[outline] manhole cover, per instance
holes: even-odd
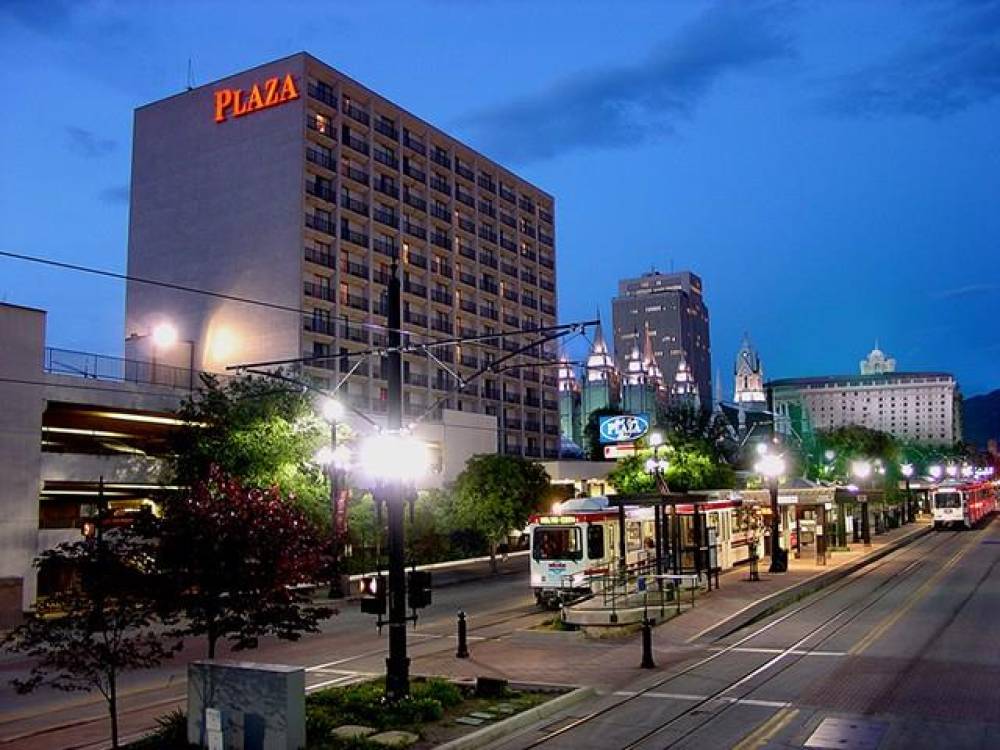
[[[843,750],[876,750],[888,728],[888,722],[883,722],[857,719],[825,718],[805,743],[804,747],[830,749],[839,748]]]

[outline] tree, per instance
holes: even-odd
[[[454,513],[458,522],[483,534],[489,544],[492,571],[497,572],[496,554],[499,544],[506,539],[512,529],[523,529],[530,515],[546,499],[549,489],[549,477],[540,463],[519,457],[492,454],[472,456],[454,483]]]
[[[285,501],[276,487],[265,490],[244,487],[241,482],[213,468],[207,481],[197,483],[188,493],[166,505],[164,515],[154,532],[159,536],[159,564],[174,586],[169,595],[184,618],[183,634],[207,636],[209,658],[215,658],[217,641],[227,639],[235,650],[256,647],[259,637],[269,635],[296,641],[304,632],[318,632],[318,622],[334,613],[330,609],[308,606],[308,596],[296,587],[316,582],[324,570],[323,550],[314,526],[302,512]]]
[[[261,489],[277,487],[281,495],[295,502],[317,524],[329,523],[329,489],[325,472],[313,462],[317,450],[329,442],[329,427],[317,415],[313,399],[308,393],[272,379],[247,375],[222,383],[214,376],[204,374],[201,386],[193,397],[183,403],[177,415],[186,423],[177,433],[174,445],[177,478],[179,483],[189,487],[208,480],[211,467],[216,467],[226,474],[237,477],[245,487]]]
[[[156,595],[161,582],[151,566],[154,550],[148,541],[127,528],[102,530],[99,523],[95,537],[84,541],[62,544],[41,554],[35,562],[36,567],[57,566],[70,574],[71,585],[54,594],[3,641],[5,647],[36,659],[28,677],[11,681],[19,693],[27,693],[44,684],[63,691],[99,691],[106,700],[111,724],[112,748],[118,748],[118,679],[123,672],[155,666],[180,647],[163,636]]]
[[[587,458],[593,461],[604,460],[603,446],[600,439],[599,421],[601,417],[619,415],[621,410],[609,407],[602,407],[591,412],[583,430],[583,448]]]
[[[668,460],[668,468],[664,476],[671,491],[681,492],[732,487],[734,480],[733,471],[728,465],[716,462],[701,448],[693,446],[675,448],[669,446],[660,450],[659,456]],[[625,494],[656,492],[655,480],[645,469],[645,462],[654,453],[648,449],[621,460],[608,477],[618,492]]]
[[[732,463],[738,448],[732,440],[725,420],[722,415],[688,402],[683,402],[669,405],[658,410],[657,422],[665,432],[666,442],[678,450],[692,451],[697,454],[706,454],[713,463]]]

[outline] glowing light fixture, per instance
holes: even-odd
[[[426,474],[430,466],[430,458],[427,444],[406,433],[384,432],[369,437],[361,445],[358,458],[359,466],[364,474],[374,478],[407,482],[415,481]]]
[[[338,422],[343,419],[345,412],[343,404],[335,398],[328,398],[323,401],[322,408],[323,417],[329,422]]]
[[[905,463],[900,466],[900,471],[903,476],[907,479],[914,475],[914,468],[912,464],[908,463]]]
[[[928,468],[928,472],[931,477],[936,480],[940,479],[943,473],[942,466],[934,464]]]
[[[870,476],[872,469],[871,463],[867,461],[862,460],[852,462],[851,467],[852,476],[862,480],[867,478]]]
[[[662,433],[658,432],[651,432],[649,438],[649,444],[653,447],[657,447],[663,444],[663,437]]]
[[[754,467],[756,472],[768,479],[774,479],[780,477],[785,471],[785,462],[782,456],[775,454],[764,454],[757,462]]]
[[[169,349],[177,343],[178,337],[178,332],[175,326],[167,322],[163,322],[154,327],[152,333],[152,339],[155,346],[160,349]]]

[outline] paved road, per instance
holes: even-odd
[[[579,750],[583,748],[740,748],[818,747],[823,748],[1000,748],[1000,627],[1000,520],[973,532],[940,532],[924,538],[765,621],[703,648],[667,670],[648,672],[595,701],[501,743],[496,747]]]
[[[415,657],[455,651],[455,615],[461,608],[470,614],[470,635],[474,642],[525,627],[546,617],[537,611],[527,581],[527,557],[511,557],[498,578],[468,580],[469,574],[436,574],[435,579],[451,579],[454,584],[434,591],[434,604],[423,612],[416,630],[410,630],[411,654]],[[104,701],[98,696],[60,693],[44,690],[25,696],[17,696],[8,681],[24,671],[26,661],[6,656],[0,662],[0,749],[30,750],[45,748],[96,748],[105,746],[109,731]],[[382,670],[386,653],[386,633],[378,634],[371,616],[361,614],[356,603],[341,604],[341,613],[323,625],[323,632],[293,643],[267,639],[257,650],[232,654],[233,658],[307,666],[307,687],[347,682]],[[205,657],[203,644],[190,642],[178,658],[158,669],[125,676],[121,714],[122,738],[137,736],[154,725],[155,718],[186,702],[185,668],[188,661]]]

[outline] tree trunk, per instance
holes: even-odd
[[[491,540],[490,543],[490,563],[491,573],[495,575],[498,573],[498,566],[496,557],[498,544],[496,542]]]
[[[117,708],[116,672],[113,668],[108,671],[109,688],[108,695],[108,705],[111,727],[111,741],[113,750],[118,750],[119,746],[119,734]]]

